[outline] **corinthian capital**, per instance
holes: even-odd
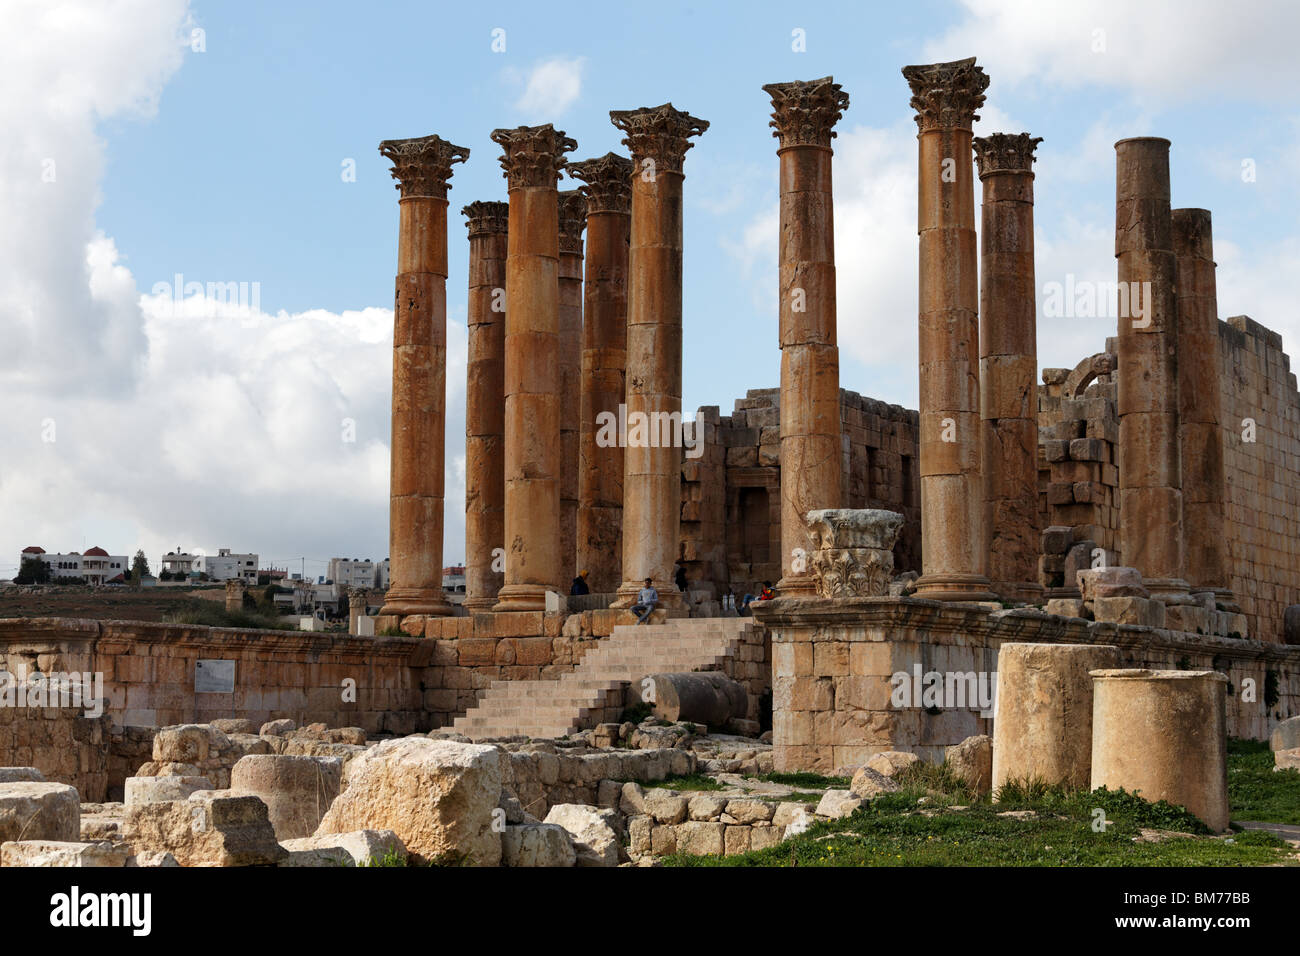
[[[935,64],[907,66],[902,71],[912,91],[910,104],[917,112],[915,119],[920,129],[957,128],[970,129],[974,120],[979,118],[976,112],[985,102],[984,92],[989,84],[989,79],[972,57],[963,60]]]
[[[491,139],[503,147],[504,152],[500,159],[509,187],[526,186],[554,186],[565,164],[565,153],[577,147],[577,142],[549,124],[530,127],[522,126],[512,129],[496,129],[491,134]]]
[[[508,228],[508,203],[497,201],[476,201],[462,208],[462,214],[466,216],[469,238],[485,235],[507,234]]]
[[[587,215],[606,212],[626,214],[630,212],[631,181],[634,165],[630,159],[611,152],[601,157],[567,164],[566,169],[570,176],[586,183],[579,188],[587,200]]]
[[[681,172],[686,151],[694,146],[688,138],[701,134],[709,128],[709,123],[673,107],[670,102],[657,107],[622,111],[610,111],[611,122],[627,135],[621,142],[628,147],[635,165],[640,167],[646,159],[653,160],[656,171]]]
[[[981,178],[996,172],[1030,172],[1035,158],[1034,154],[1037,144],[1042,141],[1042,137],[1032,137],[1027,133],[1012,134],[995,133],[985,137],[975,137],[972,142]]]
[[[470,149],[450,144],[435,134],[423,137],[398,140],[385,140],[378,145],[379,152],[393,163],[391,173],[403,198],[418,197],[446,198],[453,164],[466,161],[470,154]]]
[[[830,140],[836,136],[833,128],[849,104],[849,96],[830,76],[815,80],[768,84],[761,88],[771,96],[773,107],[772,120],[769,124],[776,131],[772,134],[779,138],[781,148],[796,146],[830,146]]]
[[[559,237],[561,253],[568,252],[581,254],[582,250],[582,234],[586,226],[587,210],[587,201],[578,188],[559,192],[558,197]]]

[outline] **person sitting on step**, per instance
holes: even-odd
[[[659,595],[653,586],[652,579],[648,577],[644,581],[644,587],[639,591],[637,602],[630,610],[639,617],[635,624],[644,624],[653,612],[659,601]]]

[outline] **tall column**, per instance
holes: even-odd
[[[490,611],[502,582],[501,571],[495,568],[493,550],[504,547],[504,469],[503,464],[505,423],[504,386],[505,344],[505,299],[508,222],[508,203],[478,201],[464,207],[470,243],[467,324],[468,330],[466,416],[466,608],[472,611]]]
[[[1230,586],[1231,580],[1225,522],[1226,484],[1219,379],[1219,341],[1211,214],[1208,209],[1172,209],[1171,220],[1176,263],[1179,395],[1179,430],[1186,557],[1186,577],[1193,591],[1213,590],[1219,604],[1234,610],[1238,609]]]
[[[466,161],[470,152],[433,135],[421,138],[383,141],[378,150],[393,163],[392,176],[398,180],[400,219],[395,303],[390,492],[390,583],[381,615],[450,615],[453,610],[442,589],[446,351],[447,193],[454,163]]]
[[[1036,298],[1033,220],[1034,151],[1041,139],[1022,134],[997,134],[973,139],[983,192],[980,303],[980,391],[983,451],[986,477],[986,526],[989,530],[989,574],[993,589],[1002,599],[1033,602],[1041,598],[1042,588],[1036,577],[1041,534],[1038,521]]]
[[[684,153],[694,145],[688,139],[705,131],[710,124],[666,103],[658,107],[610,112],[612,124],[627,134],[622,143],[629,148],[634,166],[631,187],[631,235],[629,259],[626,396],[629,431],[624,460],[623,576],[614,607],[631,607],[645,578],[651,578],[664,608],[679,609],[685,604],[673,581],[673,566],[680,549],[681,435],[664,434],[663,427],[648,428],[644,441],[635,441],[630,428],[636,415],[658,425],[671,415],[680,424],[682,368],[682,193]]]
[[[1169,600],[1186,596],[1178,415],[1179,395],[1177,344],[1176,258],[1173,247],[1170,201],[1169,140],[1144,136],[1117,142],[1116,251],[1119,283],[1118,360],[1120,547],[1122,562],[1139,570],[1153,596]]]
[[[622,581],[621,547],[624,458],[622,444],[606,435],[600,440],[597,416],[607,413],[617,420],[619,405],[624,403],[627,331],[627,299],[632,161],[611,152],[602,157],[568,164],[569,175],[587,184],[581,188],[587,200],[587,236],[585,265],[577,565],[589,571],[588,584],[594,593],[614,592]]]
[[[577,572],[577,515],[579,503],[579,470],[581,423],[581,374],[583,343],[583,232],[586,227],[586,200],[577,189],[559,192],[559,366],[561,406],[560,434],[561,454],[560,513],[560,551],[564,583],[570,582]]]
[[[815,548],[805,517],[812,510],[839,508],[842,503],[842,427],[840,413],[832,191],[832,130],[850,101],[831,76],[816,80],[765,85],[763,89],[771,96],[780,167],[779,342],[781,348],[780,459],[782,577],[778,586],[781,597],[817,595],[809,561]]]
[[[577,145],[573,140],[548,125],[495,130],[490,136],[505,150],[501,160],[509,186],[508,254],[506,271],[505,440],[505,582],[499,592],[495,611],[544,610],[547,590],[567,591],[560,551],[560,447],[559,236],[557,183],[566,153]]]
[[[972,58],[954,62],[905,67],[902,71],[912,90],[911,106],[917,110],[919,170],[919,401],[922,544],[922,575],[916,582],[916,597],[941,600],[973,601],[994,599],[988,579],[988,530],[985,522],[979,402],[978,262],[973,207],[972,126],[990,80]]]

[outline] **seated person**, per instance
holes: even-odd
[[[776,595],[771,581],[765,581],[764,586],[757,599],[761,601],[766,601],[774,599]]]
[[[578,576],[574,578],[571,586],[570,595],[586,595],[590,593],[589,587],[586,580],[589,574],[588,570],[584,569],[579,572]]]
[[[638,593],[638,603],[631,607],[631,611],[638,616],[637,625],[643,624],[649,617],[657,605],[659,598],[657,591],[653,586],[651,578],[645,578],[644,586]]]

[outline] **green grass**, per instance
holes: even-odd
[[[1300,824],[1300,770],[1274,771],[1274,759],[1267,742],[1231,739],[1228,745],[1228,782],[1229,798],[1233,819],[1261,822]]]
[[[296,619],[266,615],[250,611],[227,611],[223,605],[201,599],[192,599],[179,609],[164,616],[163,623],[230,628],[286,630],[298,630]]]
[[[758,780],[794,787],[830,789],[846,789],[851,783],[850,778],[844,777],[826,776],[809,772],[795,772],[785,773],[776,772],[759,775]]]
[[[643,786],[648,789],[669,789],[681,791],[715,791],[727,789],[726,787],[707,775],[697,773],[697,774],[678,776],[671,776],[659,781],[643,782]]]

